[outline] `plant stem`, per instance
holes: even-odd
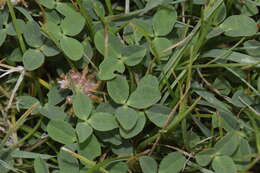
[[[108,10],[109,15],[113,15],[113,11],[112,7],[111,0],[105,0],[106,5]]]
[[[86,25],[88,29],[89,34],[92,40],[94,40],[95,31],[93,22],[87,10],[83,5],[81,0],[78,0],[76,1],[80,9],[81,14],[82,14],[86,21]]]
[[[70,150],[64,147],[61,148],[61,149],[66,152],[70,154],[72,156],[82,161],[88,165],[93,167],[94,166],[97,164],[95,162],[88,159]],[[107,171],[107,170],[103,168],[99,168],[99,170],[103,173],[109,173],[109,171]]]
[[[40,126],[42,121],[42,118],[41,118],[32,130],[24,137],[16,143],[11,146],[10,149],[13,150],[19,146],[19,145],[23,143],[28,139],[34,134],[34,131],[35,133]]]
[[[184,113],[180,114],[174,118],[172,122],[169,125],[164,131],[160,131],[156,134],[155,135],[150,137],[139,144],[137,148],[137,151],[141,151],[142,150],[149,144],[154,141],[163,134],[167,133],[171,131],[176,128],[179,124],[195,107],[198,103],[200,101],[201,97],[200,97],[198,98],[194,101],[194,102]]]
[[[15,30],[17,34],[18,39],[20,46],[21,49],[24,54],[26,50],[26,47],[23,39],[22,34],[19,27],[17,23],[17,19],[15,14],[13,6],[11,2],[11,0],[7,0],[7,3],[10,14],[12,18],[12,20]]]
[[[18,119],[13,127],[9,129],[7,133],[3,139],[0,144],[0,148],[4,148],[3,147],[12,133],[16,132],[19,127],[24,123],[26,119],[39,104],[38,102],[34,104]]]

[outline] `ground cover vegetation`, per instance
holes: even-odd
[[[239,173],[259,172],[260,148],[260,36],[259,29],[260,25],[259,0],[27,0],[0,0],[0,114],[0,172],[43,173],[189,173]]]

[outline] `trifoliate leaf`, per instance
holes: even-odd
[[[131,94],[129,99],[127,102],[127,104],[133,107],[141,109],[146,108],[156,103],[160,100],[161,96],[159,88],[159,83],[156,77],[151,75],[146,75],[148,76],[143,77],[139,82],[136,90]]]
[[[44,62],[44,56],[39,50],[33,49],[29,49],[24,53],[23,58],[23,63],[26,70],[31,71],[32,71],[40,67]]]
[[[128,107],[120,107],[116,110],[115,115],[117,120],[122,128],[127,131],[131,130],[136,124],[139,116],[137,112],[133,109]]]

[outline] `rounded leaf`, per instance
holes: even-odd
[[[160,100],[161,96],[159,88],[159,83],[156,77],[151,75],[146,75],[148,76],[143,77],[139,82],[136,90],[131,94],[129,99],[127,102],[127,104],[135,108],[142,109],[151,106],[156,103]]]
[[[125,47],[123,51],[122,59],[125,64],[129,66],[134,66],[140,63],[143,59],[146,53],[146,48],[142,46],[132,45]]]
[[[90,98],[84,94],[80,92],[77,92],[76,95],[73,96],[73,98],[72,102],[74,111],[77,117],[83,120],[87,120],[88,119],[93,107],[92,102]]]
[[[227,36],[234,37],[251,36],[257,33],[257,25],[255,21],[251,18],[245,15],[234,15],[229,17],[220,25],[220,28],[224,30],[225,32],[223,33]]]
[[[68,14],[61,22],[61,26],[60,24],[62,30],[65,35],[74,36],[80,33],[82,30],[85,24],[85,20],[79,13],[75,12]],[[75,27],[76,26],[78,27]]]
[[[252,160],[251,159],[250,157],[245,157],[251,155],[253,152],[248,140],[243,138],[241,138],[239,146],[235,153],[232,156],[234,161],[242,163],[248,163]]]
[[[172,51],[173,50],[164,51],[172,45],[171,41],[166,38],[155,38],[152,42],[154,46],[154,48],[155,50],[152,49],[151,51],[155,56],[157,52],[157,54],[159,54],[161,58],[167,56],[171,55]],[[155,52],[156,50],[156,53]]]
[[[159,127],[163,127],[165,123],[166,119],[167,120],[169,115],[171,111],[171,109],[165,106],[161,105],[154,105],[145,112],[149,120],[155,124],[155,125]]]
[[[233,94],[232,99],[233,100],[231,100],[234,105],[238,107],[247,107],[245,106],[250,105],[254,104],[254,100],[252,96],[251,98],[251,96],[246,94],[245,91],[240,89],[241,90],[238,90]],[[243,104],[245,103],[248,105]],[[241,100],[242,98],[242,102]]]
[[[116,110],[115,115],[117,120],[122,128],[127,131],[131,130],[136,124],[138,119],[138,113],[134,110],[128,107],[120,107]]]
[[[52,42],[48,41],[46,42],[42,45],[40,49],[41,49],[41,50],[44,55],[49,57],[52,56],[58,55],[60,52],[58,49]]]
[[[70,124],[64,121],[56,120],[52,120],[48,123],[47,127],[47,131],[49,136],[54,140],[63,144],[71,144],[75,142],[76,140],[75,130],[73,128]]]
[[[153,27],[154,31],[157,36],[164,36],[170,33],[172,30],[177,20],[177,13],[175,9],[166,8],[162,8],[158,10],[157,11],[153,17]]]
[[[61,30],[57,23],[50,21],[47,22],[47,23],[43,25],[44,29],[46,29],[51,35],[53,37],[58,41],[61,40],[62,36]]]
[[[8,23],[6,26],[6,30],[7,34],[12,36],[16,36],[17,34],[15,30],[14,26],[12,22]],[[16,20],[18,26],[19,26],[21,34],[22,33],[24,33],[26,29],[26,25],[24,21],[25,20],[19,19]]]
[[[139,158],[139,161],[141,168],[143,172],[144,173],[157,173],[157,162],[151,157],[147,156],[143,156]]]
[[[56,7],[55,9],[64,16],[69,16],[71,14],[76,12],[72,5],[69,3],[67,3],[56,1]]]
[[[19,109],[29,109],[33,104],[38,103],[39,103],[38,99],[34,98],[36,97],[28,96],[17,96],[16,99],[16,104]]]
[[[218,25],[225,19],[227,15],[227,11],[225,3],[222,3],[218,8],[217,10],[216,8],[215,14],[217,14],[211,17],[213,17],[212,22],[213,20],[213,25]],[[207,11],[210,12],[210,10]]]
[[[134,28],[135,32],[139,32],[143,35],[146,36],[151,37],[155,34],[153,34],[152,24],[149,22],[145,20],[141,19],[136,19],[136,18],[132,20],[131,21],[131,26]]]
[[[52,120],[64,120],[67,115],[64,111],[63,108],[51,105],[48,105],[43,108],[40,108],[39,111],[41,114],[48,118]]]
[[[92,133],[93,131],[92,127],[90,126],[86,123],[78,123],[76,127],[76,130],[78,137],[80,143],[85,141]]]
[[[33,21],[29,21],[25,26],[24,36],[26,43],[32,47],[37,48],[41,47],[43,44],[43,39],[40,29],[40,27],[37,22]]]
[[[227,96],[231,91],[231,87],[232,88],[228,80],[226,80],[223,78],[216,78],[213,84],[213,87],[219,90],[220,93]]]
[[[215,172],[216,173],[237,173],[237,169],[235,164],[233,160],[228,156],[218,156],[214,158],[212,163],[212,167]]]
[[[121,138],[121,144],[116,146],[113,146],[112,144],[112,152],[117,155],[132,155],[134,154],[133,151],[134,153],[133,149],[133,145],[128,141],[130,140],[122,140]]]
[[[255,40],[249,40],[244,43],[244,48],[248,54],[254,56],[259,56],[260,58],[260,42]]]
[[[77,159],[69,154],[69,153],[66,152],[61,150],[59,154],[57,155],[58,159],[58,163],[60,171],[63,173],[79,173],[79,163]]]
[[[101,155],[101,146],[99,142],[93,133],[89,138],[82,143],[81,142],[78,146],[78,153],[83,156],[91,160],[92,160]]]
[[[108,113],[102,112],[97,112],[92,115],[88,121],[91,126],[96,130],[101,131],[109,131],[114,129],[118,127],[118,125],[117,124],[114,116]]]
[[[202,150],[202,151],[197,154],[196,154],[195,158],[197,163],[202,166],[206,166],[210,163],[212,159],[215,155],[216,154],[216,150],[212,148],[210,148],[208,149]]]
[[[37,0],[37,2],[38,2],[45,7],[49,9],[53,9],[55,6],[55,1],[53,0]]]
[[[23,58],[23,55],[21,50],[19,49],[21,48],[15,48],[12,52],[10,56],[9,55],[8,60],[15,62],[22,62]]]
[[[164,157],[159,166],[159,170],[158,173],[179,173],[183,169],[185,165],[186,159],[181,153],[177,152],[173,152]]]
[[[23,58],[23,63],[26,70],[31,71],[32,71],[40,67],[44,62],[44,56],[39,50],[33,49],[29,49],[24,53]]]
[[[121,42],[120,39],[110,32],[108,32],[108,42],[107,40],[108,57],[119,58],[121,56],[122,50],[124,46]],[[105,51],[105,35],[103,30],[99,30],[95,35],[94,40],[95,45],[98,51],[103,55],[104,55]]]
[[[39,158],[36,158],[34,161],[34,169],[35,173],[49,173],[49,169],[46,163],[43,159]]]
[[[238,135],[234,133],[230,132],[231,133],[228,133],[215,144],[214,148],[218,154],[224,155],[228,155],[229,156],[233,154],[237,149],[240,142],[240,139]]]
[[[102,80],[108,80],[112,79],[116,76],[115,72],[123,73],[125,71],[125,67],[122,61],[119,60],[115,58],[110,57],[106,57],[108,58],[105,58],[102,62],[99,67],[100,71],[99,70],[98,77]]]
[[[61,16],[60,15],[57,11],[53,10],[49,10],[51,11],[46,11],[46,19],[48,24],[50,22],[56,24],[60,24],[61,20]]]
[[[240,9],[242,14],[249,16],[253,16],[257,14],[259,11],[257,7],[257,3],[256,5],[254,1],[250,2],[251,1],[246,1],[242,3],[244,4],[243,5],[241,9]],[[260,2],[259,0],[258,3]]]
[[[6,31],[7,30],[3,29],[1,30],[0,31],[0,47],[1,47],[5,40],[7,35],[6,32]]]
[[[58,90],[60,89],[56,86],[53,86],[49,91],[47,94],[48,100],[48,104],[51,105],[56,105],[63,101],[66,97],[67,96],[65,91],[64,93],[64,90]]]
[[[120,75],[117,75],[114,79],[107,82],[107,88],[109,96],[117,103],[119,104],[123,104],[127,101],[129,94],[129,86],[127,81],[126,78]]]
[[[128,165],[124,162],[118,162],[116,163],[110,164],[106,166],[108,169],[110,173],[127,173],[128,171]]]
[[[128,139],[133,137],[137,135],[141,132],[142,132],[142,131],[144,127],[146,122],[146,118],[144,114],[141,112],[138,113],[138,118],[137,122],[133,128],[131,130],[127,131],[122,128],[119,128],[120,134],[123,138]]]
[[[83,45],[77,40],[69,37],[63,36],[60,41],[60,45],[62,50],[65,54],[67,56],[72,60],[75,61],[80,60],[82,58],[84,51]]]

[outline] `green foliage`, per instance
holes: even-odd
[[[77,40],[66,36],[62,36],[61,40],[60,41],[60,45],[62,50],[64,51],[65,55],[66,55],[71,59],[75,61],[81,59],[83,55],[84,51],[82,44]]]
[[[77,117],[83,120],[87,120],[92,110],[92,104],[90,98],[83,94],[84,93],[78,92],[73,98],[73,108],[75,113]]]
[[[146,173],[157,173],[157,164],[155,160],[151,157],[147,156],[143,156],[139,158],[140,165],[143,172]]]
[[[181,171],[185,165],[186,160],[184,156],[181,153],[177,152],[172,152],[163,158],[159,166],[159,173],[177,173],[181,172]]]
[[[158,81],[156,77],[151,75],[147,75],[140,80],[136,89],[130,96],[127,102],[128,105],[139,109],[146,108],[156,103],[160,100],[161,96],[159,89],[159,85]]]
[[[117,120],[123,129],[127,131],[131,130],[133,128],[137,122],[138,117],[138,113],[134,110],[130,108],[126,107],[120,107],[116,110],[115,115]]]
[[[215,157],[212,163],[212,166],[215,172],[218,173],[236,173],[237,171],[236,166],[231,158],[227,156],[217,156],[219,157]]]
[[[220,26],[220,28],[224,30],[224,34],[231,37],[249,36],[256,34],[257,30],[257,26],[254,20],[246,16],[242,15],[235,15],[228,17]]]
[[[39,51],[34,49],[30,49],[26,51],[23,56],[23,63],[26,70],[32,71],[40,67],[44,62],[44,55]]]
[[[54,139],[54,140],[64,144],[71,144],[76,141],[76,137],[75,132],[72,126],[68,123],[64,121],[57,120],[53,120],[49,122],[47,127],[47,131],[50,137]]]
[[[260,102],[260,73],[259,0],[236,1],[232,0],[189,0],[137,0],[131,1],[107,0],[103,1],[97,0],[43,0],[16,2],[8,0],[6,5],[0,0],[0,111],[0,172],[73,173],[177,173],[183,172],[222,173],[252,172],[259,170],[260,136],[259,122]]]
[[[168,7],[166,8],[158,9],[153,18],[153,27],[154,31],[157,36],[163,36],[168,34],[172,31],[173,27],[177,20],[177,11],[176,13],[175,9],[171,9]]]
[[[119,75],[114,79],[112,80],[107,83],[107,88],[109,95],[115,102],[119,104],[123,104],[127,101],[129,94],[129,86],[127,80],[126,81],[125,77]]]
[[[49,173],[49,170],[44,160],[40,158],[36,158],[34,162],[34,168],[36,173]]]
[[[108,113],[100,112],[101,113],[97,112],[99,113],[94,113],[90,118],[88,121],[92,127],[96,130],[101,131],[107,131],[112,130],[116,128],[117,128],[117,124],[114,116]]]

